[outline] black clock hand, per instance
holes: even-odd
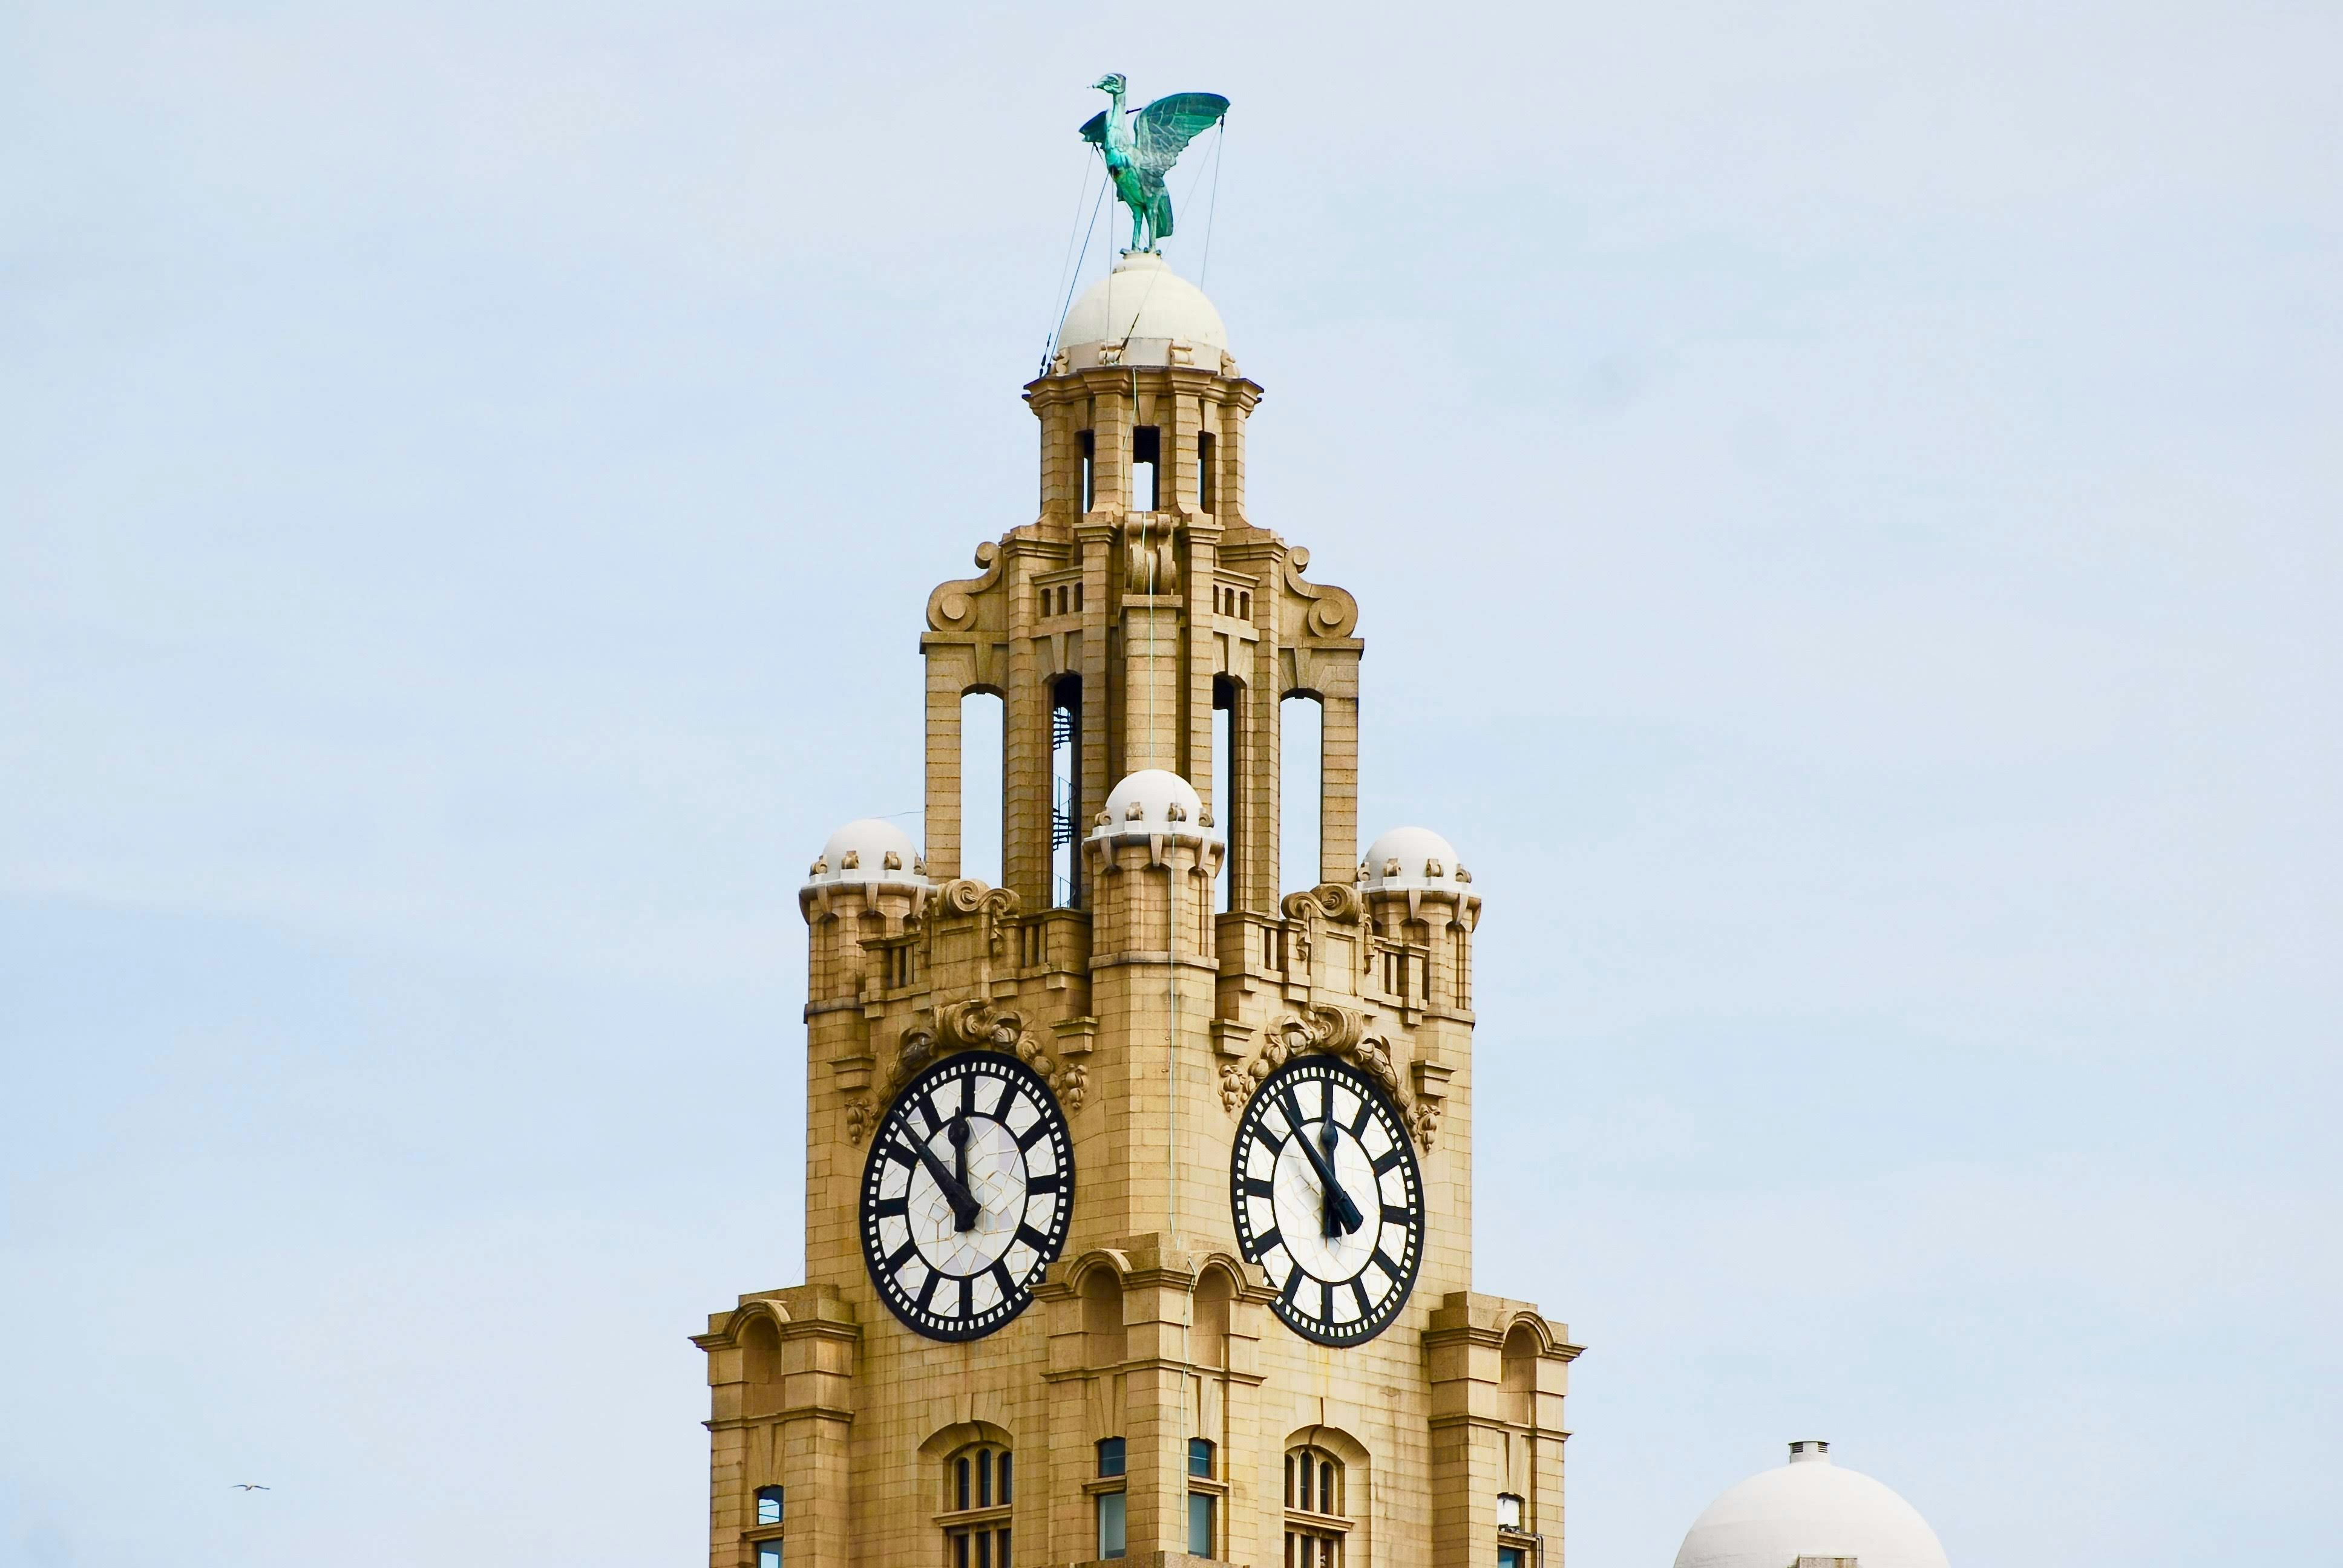
[[[972,1229],[980,1208],[969,1190],[920,1140],[913,1139],[910,1146],[944,1194],[953,1211],[957,1229],[962,1231]]]
[[[1332,1124],[1328,1121],[1322,1135],[1331,1140],[1328,1151],[1322,1154],[1305,1130],[1297,1103],[1290,1091],[1284,1096],[1284,1109],[1295,1136],[1321,1181],[1326,1201],[1327,1234],[1356,1232],[1363,1224],[1363,1217],[1336,1176],[1330,1161]]]
[[[970,1131],[965,1114],[954,1117],[948,1128],[948,1136],[954,1148],[953,1173],[963,1192],[969,1193],[971,1201],[968,1210],[955,1209],[956,1228],[961,1231],[972,1231],[977,1221],[977,1211],[972,1193],[967,1184],[967,1152]]]

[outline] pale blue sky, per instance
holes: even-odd
[[[1363,827],[1422,821],[1456,840],[1482,888],[1480,1288],[1538,1301],[1591,1347],[1574,1374],[1569,1547],[1573,1568],[1662,1568],[1709,1496],[1813,1434],[1921,1506],[1960,1568],[2101,1568],[2328,1557],[2343,1451],[2338,1038],[2343,150],[2333,85],[2343,25],[2328,5],[951,7],[16,4],[0,29],[0,1563],[217,1566],[690,1563],[704,1550],[703,1314],[799,1271],[802,868],[839,821],[917,806],[920,605],[1032,506],[1033,427],[1016,394],[1047,331],[1100,71],[1234,99],[1206,279],[1266,400],[1250,437],[1252,507],[1363,605]],[[1169,250],[1202,268],[1200,205]]]

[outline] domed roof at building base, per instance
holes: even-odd
[[[1791,1568],[1802,1559],[1852,1559],[1863,1568],[1949,1568],[1942,1546],[1925,1519],[1896,1493],[1867,1475],[1833,1464],[1825,1442],[1811,1440],[1794,1443],[1789,1463],[1749,1478],[1724,1493],[1696,1520],[1681,1545],[1674,1568]]]

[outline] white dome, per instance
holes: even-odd
[[[1365,890],[1434,890],[1457,893],[1471,882],[1471,874],[1459,865],[1454,847],[1436,832],[1419,827],[1403,827],[1384,832],[1371,844],[1363,859],[1360,882]]]
[[[1091,838],[1124,835],[1158,835],[1218,839],[1220,831],[1210,820],[1196,790],[1181,776],[1164,769],[1150,769],[1130,774],[1113,788],[1093,826]]]
[[[900,829],[884,819],[866,819],[850,822],[831,835],[808,873],[807,888],[848,883],[879,883],[917,888],[927,884],[922,863],[910,838]]]
[[[1675,1568],[1789,1568],[1801,1556],[1855,1558],[1861,1568],[1948,1568],[1946,1554],[1935,1533],[1918,1513],[1893,1490],[1865,1475],[1833,1465],[1823,1442],[1792,1443],[1792,1457],[1786,1465],[1759,1473],[1726,1491],[1699,1516],[1685,1537],[1675,1560]]]
[[[1058,346],[1074,369],[1105,363],[1157,366],[1185,362],[1221,374],[1229,342],[1222,318],[1209,298],[1196,286],[1172,271],[1159,253],[1124,253],[1107,277],[1093,285],[1071,306],[1058,334]],[[1175,358],[1174,346],[1183,347],[1185,358]],[[1120,350],[1111,357],[1101,355],[1101,347]]]

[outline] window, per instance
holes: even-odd
[[[1343,1465],[1330,1451],[1304,1445],[1289,1451],[1285,1458],[1284,1501],[1286,1514],[1284,1568],[1340,1568],[1344,1560],[1344,1543],[1350,1526],[1346,1514],[1346,1493]]]
[[[754,1525],[747,1535],[751,1543],[756,1568],[783,1568],[784,1543],[780,1528],[785,1517],[784,1489],[778,1484],[757,1488],[753,1494]]]
[[[1215,510],[1217,487],[1215,467],[1216,437],[1206,431],[1198,436],[1199,487],[1199,509],[1209,514]]]
[[[980,1443],[958,1452],[946,1463],[943,1523],[950,1568],[1011,1568],[1011,1506],[1013,1502],[1013,1460],[1011,1452],[1001,1443]]]
[[[1187,1472],[1191,1483],[1187,1497],[1188,1552],[1191,1555],[1210,1558],[1215,1556],[1218,1495],[1208,1484],[1214,1481],[1215,1444],[1204,1438],[1192,1438],[1189,1441]],[[1193,1484],[1198,1482],[1208,1483],[1203,1488]]]
[[[1081,677],[1070,674],[1058,678],[1051,687],[1051,905],[1054,909],[1080,906],[1081,805],[1080,793],[1081,767]]]
[[[1159,427],[1136,427],[1132,432],[1131,506],[1134,509],[1151,512],[1160,509],[1161,433]]]
[[[1502,1493],[1497,1497],[1496,1518],[1499,1534],[1497,1559],[1500,1568],[1530,1568],[1535,1561],[1535,1538],[1527,1533],[1524,1523],[1524,1499],[1518,1494]]]
[[[1094,502],[1095,457],[1095,438],[1093,431],[1084,430],[1078,433],[1081,470],[1080,499],[1081,512],[1086,514],[1092,509]]]
[[[1101,1560],[1120,1559],[1127,1554],[1127,1493],[1122,1485],[1108,1490],[1099,1490],[1094,1497],[1097,1530],[1097,1554]],[[1098,1475],[1102,1481],[1126,1477],[1126,1441],[1121,1437],[1101,1440],[1096,1445]]]

